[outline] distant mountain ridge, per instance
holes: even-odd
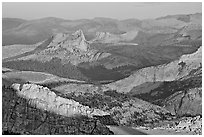
[[[52,17],[45,18],[27,21],[19,19],[9,19],[3,18],[3,26],[2,24],[3,30],[3,45],[20,44],[33,44],[43,40],[56,33],[70,32],[72,33],[79,29],[82,29],[84,33],[86,38],[89,40],[94,38],[97,32],[109,32],[115,34],[120,34],[131,31],[131,30],[157,33],[171,33],[176,31],[180,27],[188,24],[192,22],[197,22],[201,21],[202,14],[200,13],[198,14],[194,14],[186,15],[189,21],[184,20],[180,19],[185,15],[180,15],[168,16],[160,18],[148,20],[129,19],[123,20],[119,20],[107,18],[96,18],[92,19],[74,20],[68,20]],[[10,23],[7,22],[12,22],[12,25],[9,25]]]
[[[2,30],[4,31],[8,29],[11,29],[17,27],[21,24],[26,22],[27,20],[16,18],[2,18]]]
[[[14,28],[3,31],[3,41],[8,39],[14,41],[18,39],[26,43],[32,40],[33,42],[42,39],[43,42],[33,50],[26,52],[19,52],[21,55],[12,56],[8,58],[4,58],[3,63],[7,67],[18,67],[18,69],[28,70],[43,71],[36,64],[48,63],[55,68],[55,65],[60,66],[61,72],[66,73],[65,77],[71,76],[65,70],[68,66],[81,75],[78,69],[86,75],[95,79],[106,80],[118,80],[129,76],[135,71],[145,67],[155,66],[170,62],[178,58],[184,54],[189,54],[195,52],[202,44],[202,33],[201,14],[193,14],[191,15],[186,15],[190,19],[189,22],[178,20],[179,15],[158,19],[141,20],[133,19],[121,20],[106,18],[101,18],[74,20],[67,20],[58,18],[50,17],[34,20],[27,21]],[[59,72],[53,71],[46,67],[46,70],[50,73],[55,74],[59,74]],[[20,66],[18,64],[23,64],[28,62],[32,64],[33,68],[26,65]],[[3,48],[9,51],[10,46],[6,46],[7,48]]]

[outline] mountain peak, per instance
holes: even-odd
[[[78,30],[72,34],[73,38],[74,36],[73,41],[71,41],[73,45],[74,45],[78,48],[83,51],[87,51],[88,49],[88,43],[85,38],[83,31],[80,29]]]
[[[88,51],[88,42],[86,40],[82,30],[80,29],[75,32],[71,34],[65,33],[59,33],[55,35],[53,40],[49,47],[62,47],[67,49],[71,51],[75,48],[79,49],[81,51]]]
[[[78,36],[79,37],[83,37],[81,38],[85,39],[83,32],[80,28],[79,30],[75,31],[72,35]]]

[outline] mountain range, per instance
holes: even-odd
[[[95,32],[107,32],[117,34],[122,34],[126,32],[133,31],[147,32],[151,34],[160,33],[172,33],[177,31],[185,26],[193,25],[189,28],[195,27],[193,31],[197,31],[198,35],[202,33],[198,31],[201,29],[201,13],[195,13],[197,14],[186,15],[182,15],[168,16],[160,18],[154,19],[148,19],[144,20],[132,19],[121,20],[106,18],[83,19],[79,20],[68,20],[57,18],[51,17],[33,20],[27,20],[12,18],[3,18],[2,20],[3,26],[2,24],[3,36],[3,45],[20,44],[33,44],[40,41],[44,40],[50,36],[62,32],[73,32],[79,30],[77,29],[82,29],[85,34],[86,39],[89,40],[95,37]]]
[[[33,20],[27,20],[12,18],[3,18],[2,33],[3,42],[2,49],[3,53],[2,60],[3,85],[4,97],[12,96],[12,100],[18,99],[20,103],[26,104],[31,108],[35,106],[39,112],[43,114],[47,111],[49,115],[55,114],[62,116],[83,115],[90,118],[99,120],[107,134],[113,134],[104,125],[111,125],[135,127],[142,126],[151,127],[169,122],[175,126],[183,117],[191,117],[202,116],[202,14],[199,13],[184,15],[171,15],[154,19],[147,19],[143,20],[133,19],[120,20],[107,18],[101,18],[74,20],[68,20],[51,17]],[[41,133],[35,126],[28,131],[31,133]],[[200,133],[200,127],[192,128],[192,133]],[[95,126],[94,131],[100,132]],[[7,100],[5,99],[4,106],[6,107]],[[43,126],[47,127],[49,125],[49,122]],[[9,125],[9,130],[14,131]],[[21,131],[17,126],[16,131]],[[6,110],[4,114],[6,118],[7,112]],[[79,129],[81,134],[84,132]],[[100,127],[100,124],[94,124]],[[29,102],[22,100],[22,98]]]

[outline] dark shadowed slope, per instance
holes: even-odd
[[[48,72],[48,73],[56,75],[62,77],[67,78],[71,78],[81,80],[87,79],[76,67],[69,63],[63,65],[61,62],[61,60],[57,58],[54,58],[50,61],[42,63],[44,62],[42,62],[30,60],[23,60],[13,61],[3,62],[2,66],[3,65],[5,67],[11,68],[23,71],[31,71],[44,72]]]
[[[179,58],[181,55],[195,52],[197,49],[201,44],[201,42],[200,42],[195,46],[184,47],[176,46],[155,46],[157,47],[151,46],[146,46],[140,45],[134,46],[136,45],[131,46],[127,45],[108,47],[96,47],[96,49],[98,49],[102,52],[107,52],[112,54],[106,58],[99,60],[99,64],[105,64],[110,68],[115,68],[121,66],[128,65],[132,65],[136,67],[136,69],[140,69],[145,67],[154,66],[166,63],[168,63],[174,60]]]

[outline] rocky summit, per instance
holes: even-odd
[[[64,48],[65,48],[71,52],[73,52],[73,49],[77,49],[81,51],[88,51],[89,46],[82,31],[83,30],[80,30],[76,31],[76,32],[72,34],[60,33],[55,35],[52,41],[48,47],[57,48],[61,47]]]
[[[66,63],[70,62],[71,64],[76,65],[80,63],[86,62],[90,62],[94,61],[99,60],[108,56],[110,56],[110,53],[99,52],[99,51],[94,49],[90,49],[89,42],[87,41],[86,40],[82,30],[78,30],[72,34],[64,33],[59,33],[52,37],[52,41],[47,45],[45,49],[41,51],[31,55],[20,58],[20,60],[28,60],[30,59],[45,62],[45,61],[49,61],[54,58],[58,58],[62,60],[62,62],[66,64]]]

